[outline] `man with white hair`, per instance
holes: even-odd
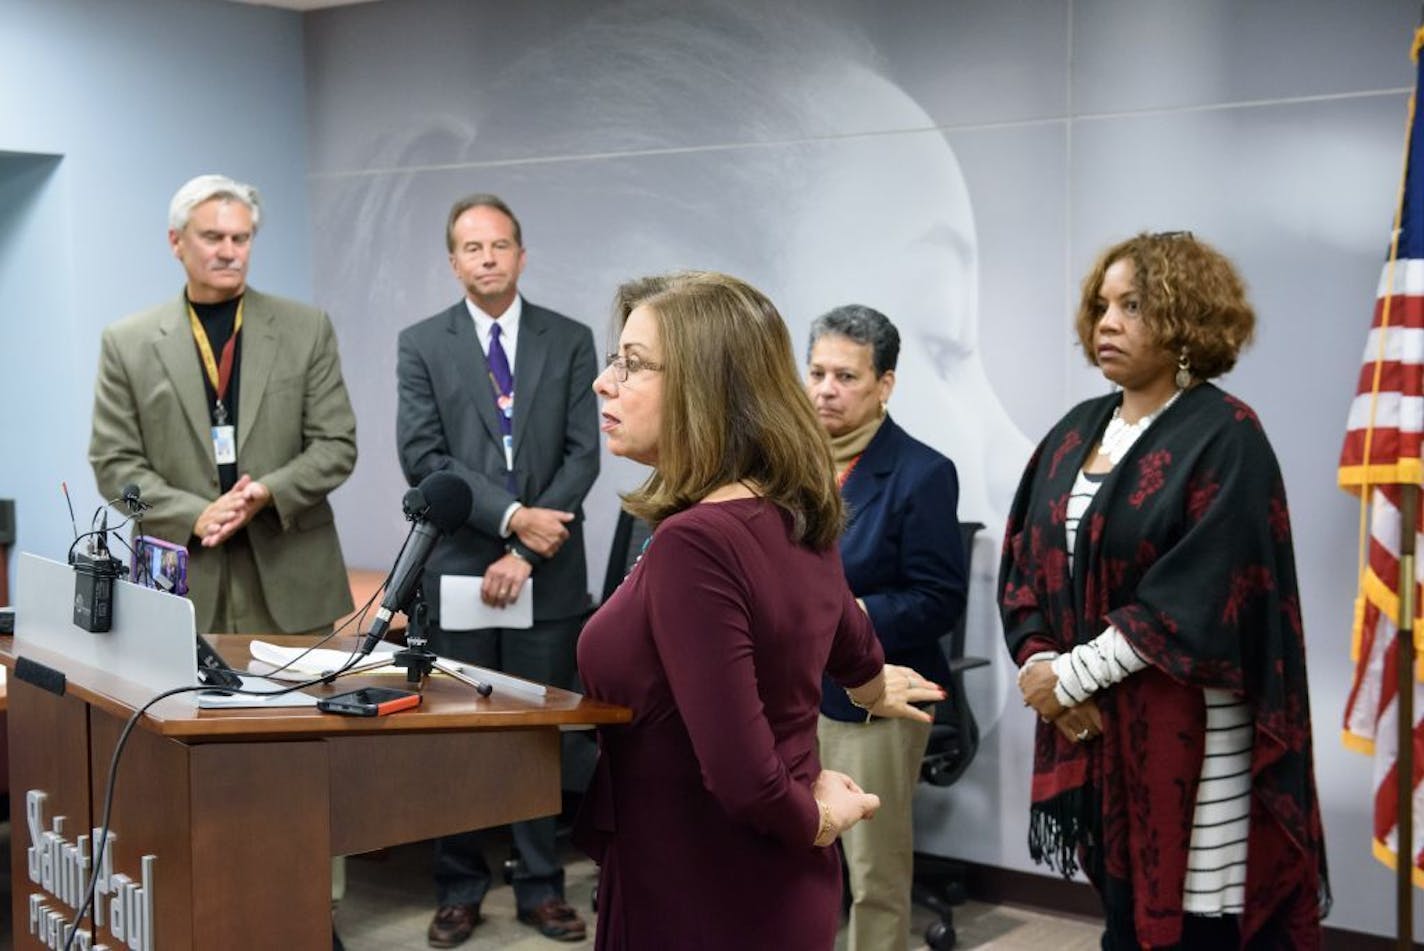
[[[328,494],[348,478],[356,461],[355,421],[341,372],[333,327],[325,314],[307,305],[260,293],[246,285],[249,256],[262,213],[255,188],[220,175],[202,175],[182,185],[170,203],[168,241],[186,273],[185,289],[169,301],[111,324],[103,333],[89,456],[101,494],[112,499],[133,483],[152,507],[144,519],[144,532],[189,547],[188,583],[199,632],[321,632],[353,607]]]

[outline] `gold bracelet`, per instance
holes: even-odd
[[[848,688],[846,691],[847,697],[852,705],[866,712],[866,717],[865,722],[869,723],[872,718],[872,709],[882,701],[885,695],[886,689],[886,684],[883,680],[881,692],[874,699],[867,703],[858,701]]]
[[[813,841],[813,845],[820,847],[828,846],[834,842],[836,837],[830,808],[826,803],[816,800],[819,812],[819,823],[817,833]]]

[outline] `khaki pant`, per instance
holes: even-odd
[[[841,836],[848,870],[852,902],[848,931],[848,951],[897,951],[908,946],[913,865],[912,799],[932,725],[898,718],[846,723],[820,716],[818,726],[821,766],[847,774],[866,790],[879,796],[882,805],[872,821],[861,821]]]

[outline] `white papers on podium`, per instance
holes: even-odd
[[[441,575],[440,592],[440,627],[445,630],[463,631],[492,628],[525,629],[532,627],[533,578],[527,581],[512,604],[503,608],[492,607],[481,600],[480,592],[484,576]]]
[[[496,671],[468,664],[438,656],[434,662],[434,667],[461,681],[476,687],[486,683],[497,690],[519,693],[541,698],[547,695],[547,687],[540,683],[526,680]]]
[[[284,681],[299,681],[308,680],[341,670],[353,660],[353,651],[324,648],[308,648],[277,645],[260,640],[253,640],[248,647],[253,661],[248,667],[253,673]],[[396,650],[388,645],[380,644],[368,656],[358,659],[347,672],[365,670],[390,665]]]
[[[253,694],[232,693],[215,689],[198,692],[198,706],[203,709],[265,708],[314,707],[317,701],[315,696],[294,690],[278,693],[285,689],[285,685],[266,678],[238,674],[242,682],[242,689],[257,692]]]

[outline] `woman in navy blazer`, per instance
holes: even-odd
[[[812,323],[806,388],[831,439],[838,478],[850,517],[839,547],[850,588],[872,622],[889,663],[908,666],[945,685],[950,671],[939,641],[958,618],[965,605],[966,569],[956,512],[958,491],[956,468],[949,459],[907,434],[884,411],[894,385],[900,338],[894,326],[881,312],[852,304],[832,310]],[[865,789],[881,796],[881,809],[873,823],[861,823],[842,836],[853,900],[849,928],[849,951],[904,947],[908,939],[913,861],[912,798],[931,725],[900,719],[872,719],[832,682],[825,681],[818,733],[824,767],[848,773]]]

